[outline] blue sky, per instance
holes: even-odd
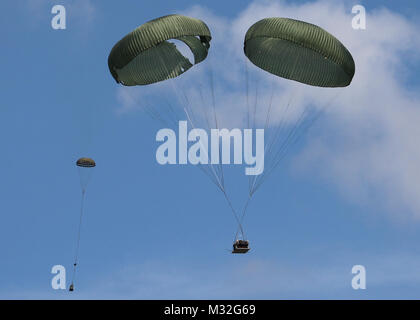
[[[369,1],[367,5],[367,31],[351,30],[351,6],[367,1],[140,1],[27,1],[3,1],[0,5],[0,25],[2,66],[0,119],[2,176],[0,184],[0,298],[98,298],[135,299],[232,298],[236,299],[331,298],[369,299],[378,298],[420,298],[420,232],[420,185],[420,152],[417,148],[417,121],[420,116],[418,81],[420,42],[417,35],[420,6],[416,1]],[[352,85],[292,150],[251,202],[245,226],[252,249],[248,255],[234,256],[228,253],[237,226],[222,195],[200,170],[191,166],[161,166],[155,161],[156,131],[163,126],[135,106],[142,98],[142,87],[126,90],[115,83],[108,71],[107,57],[114,43],[135,27],[147,21],[171,13],[182,13],[204,19],[213,31],[215,56],[222,55],[232,35],[232,46],[241,42],[241,31],[262,17],[272,14],[296,17],[319,24],[342,40],[355,57],[356,75]],[[74,254],[80,196],[79,178],[74,162],[81,156],[91,156],[97,163],[87,194],[76,292],[53,290],[50,286],[52,265],[62,264],[67,268],[69,279]],[[248,180],[230,167],[225,169],[233,171],[227,178],[227,186],[237,207],[242,205]],[[218,103],[226,103],[223,88],[230,86],[229,79],[237,78],[238,70],[222,68],[216,62],[213,66],[220,89]],[[52,30],[50,10],[54,4],[63,4],[67,10],[67,30]],[[365,265],[367,273],[367,290],[352,290],[352,265]],[[322,96],[313,91],[302,93],[302,104],[309,99],[319,103]]]

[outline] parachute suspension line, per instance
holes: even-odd
[[[151,111],[147,105],[146,105],[143,107],[146,113],[154,120],[158,120],[154,113],[154,112]]]
[[[236,219],[240,226],[242,231],[242,227],[235,211],[228,196],[224,187],[223,171],[220,169],[222,179],[220,179],[219,175],[215,172],[212,164],[210,162],[212,171],[216,179],[217,183],[216,184],[223,193]],[[218,126],[217,117],[215,103],[214,88],[213,79],[211,70],[210,69],[211,82],[211,86],[212,100],[214,116],[216,127],[218,130]],[[188,111],[188,105],[184,105],[184,110],[191,125],[195,128],[194,123]],[[177,88],[175,86],[174,81],[171,81],[173,79],[169,79],[172,85],[176,96],[179,102],[183,105],[182,101],[179,96]],[[162,60],[162,64],[166,69],[166,65],[163,62],[163,60],[161,56],[158,57]],[[219,165],[221,169],[220,160]],[[184,97],[186,97],[185,94],[184,92]],[[220,147],[219,145],[219,151]],[[220,157],[220,151],[219,152]],[[242,233],[243,235],[243,230]]]
[[[268,148],[265,148],[266,152],[266,154],[270,155],[273,148],[276,142],[280,136],[280,134],[284,129],[286,125],[286,116],[288,113],[292,102],[292,98],[290,98],[289,101],[284,109],[282,113],[281,120],[279,124],[280,125],[277,125],[275,129],[275,133],[273,134],[270,142]]]
[[[240,219],[241,225],[244,221],[248,206],[253,195],[253,194],[252,190],[254,186],[258,176],[254,176],[248,181],[250,182],[249,187],[249,193],[245,204],[241,214]],[[274,91],[274,78],[271,82],[271,92],[268,110],[267,111],[264,127],[264,133],[268,127],[273,103]],[[237,239],[238,235],[238,234],[240,230],[238,229],[235,235],[235,240]],[[267,150],[264,150],[264,156],[266,151]],[[255,99],[256,103],[257,103],[257,98]],[[254,112],[257,109],[255,108]],[[248,82],[248,77],[247,80]],[[248,96],[247,99],[248,101]],[[255,121],[255,116],[254,119]]]
[[[253,124],[252,129],[256,129],[256,113],[258,101],[258,94],[259,82],[256,83],[255,94],[255,98],[253,114]]]
[[[195,129],[193,118],[195,119],[195,115],[194,115],[187,95],[183,89],[179,87],[177,83],[174,82],[174,79],[168,79],[171,83],[174,93],[178,100],[178,101],[183,108],[184,112],[193,128]],[[214,167],[211,168],[213,172],[206,171],[205,167],[200,164],[199,167],[201,171],[203,171],[218,188],[222,188],[217,174],[214,171]],[[161,56],[159,57],[165,69],[168,70]],[[181,99],[179,94],[181,91],[185,100],[185,104]],[[170,108],[173,112],[175,116],[179,122],[179,117],[177,117],[174,110],[170,105]]]
[[[251,129],[254,131],[252,132],[256,131],[256,113],[258,101],[258,81],[256,82],[255,93],[255,98],[253,110],[252,121],[252,125]],[[252,180],[253,180],[255,176],[250,176],[248,180],[249,180],[249,185],[252,185]],[[252,147],[254,147],[254,144],[252,144]]]
[[[246,202],[241,215],[240,218],[240,227],[243,224],[246,212],[249,204],[252,197],[252,194],[249,194]],[[235,242],[238,238],[238,234],[240,231],[239,227],[235,235]]]
[[[222,191],[228,204],[231,209],[236,220],[238,224],[239,229],[243,239],[245,239],[245,234],[243,229],[242,224],[236,212],[236,211],[233,206],[225,190]],[[235,242],[238,238],[237,237],[237,232],[235,236]]]
[[[174,124],[175,127],[175,129],[178,124],[179,120],[180,120],[173,107],[172,108],[172,104],[166,99],[165,98],[165,103],[168,108],[169,112],[169,117],[171,122]]]
[[[164,112],[166,113],[161,112],[155,107],[149,106],[151,105],[147,103],[143,104],[143,108],[146,112],[152,119],[157,121],[164,125],[166,127],[171,127],[168,123],[168,121],[173,124],[175,128],[177,127],[177,123],[176,123],[178,118],[170,103],[166,100],[168,99],[163,98],[167,107],[170,112]],[[164,67],[167,72],[168,72],[168,70],[160,53],[156,54],[158,56],[162,66]],[[166,117],[162,114],[168,114],[171,116],[167,117]]]
[[[269,145],[269,147],[265,154],[268,154],[268,157],[266,159],[266,163],[271,163],[275,162],[276,155],[272,155],[274,149],[276,145],[278,145],[277,141],[284,140],[280,145],[280,149],[282,149],[283,145],[287,144],[290,138],[291,134],[296,128],[299,122],[299,120],[295,122],[294,126],[286,135],[283,139],[280,138],[283,136],[281,133],[286,130],[287,125],[286,120],[288,118],[289,112],[291,112],[292,101],[293,101],[295,96],[299,93],[300,86],[299,89],[295,89],[292,93],[287,104],[282,113],[281,120]],[[264,176],[268,175],[269,170],[266,169],[262,175],[257,177],[256,183],[252,191],[254,193],[259,185],[260,185],[259,181],[264,179]],[[270,168],[270,166],[267,167]]]
[[[209,77],[210,86],[211,100],[211,106],[213,115],[212,115],[214,123],[214,125],[218,130],[218,122],[215,104],[214,84],[213,79],[213,74],[212,72],[213,70],[209,60],[209,65],[210,65],[208,73]],[[224,180],[222,174],[220,159],[220,145],[219,148],[219,162],[217,166],[216,165],[216,170],[223,187],[224,189]]]
[[[298,130],[299,127],[301,126],[306,115],[306,109],[305,111],[301,113],[299,117],[297,122],[293,125],[293,127],[288,133],[281,144],[279,150],[273,155],[274,162],[276,158],[277,160],[278,155],[282,153],[284,149],[288,146],[289,143],[295,135]]]
[[[207,110],[207,106],[205,103],[205,101],[203,95],[201,84],[198,84],[199,91],[201,102],[201,108],[204,115],[208,133],[211,134],[211,129],[209,117]],[[204,170],[204,166],[201,166],[201,164],[199,164],[200,166],[203,170],[213,181],[218,187],[221,191],[224,191],[220,187],[218,183],[218,182],[215,181],[215,177],[210,174],[206,171]],[[213,174],[215,174],[214,168],[212,164],[210,162],[210,164],[213,169]],[[220,180],[218,176],[216,176],[216,179]]]
[[[245,235],[242,224],[236,212],[226,191],[224,183],[224,179],[223,168],[220,157],[221,155],[221,147],[219,142],[219,164],[221,175],[222,187],[223,185],[222,191],[229,206],[238,224],[242,236],[244,240],[245,239]],[[210,67],[210,73],[209,71],[210,78],[210,82],[212,97],[213,109],[215,125],[217,130],[219,129],[217,116],[215,99],[214,88],[214,83],[213,74],[212,70],[211,63],[209,63]],[[237,239],[237,235],[235,235],[235,242]]]
[[[288,115],[291,110],[292,101],[297,94],[297,89],[293,90],[288,102],[281,114],[281,118],[280,122],[276,127],[275,133],[269,145],[268,151],[267,154],[270,155],[271,151],[274,147],[276,143],[276,141],[281,137],[280,133],[285,130],[286,124],[286,120]]]
[[[261,176],[258,182],[253,189],[253,194],[258,189],[266,178],[271,174],[278,164],[283,158],[290,146],[292,141],[294,141],[297,134],[300,130],[298,129],[303,125],[303,120],[306,114],[306,109],[300,116],[298,120],[293,127],[288,133],[286,137],[281,144],[279,149],[272,158],[272,164]]]
[[[195,117],[190,107],[190,103],[188,98],[184,90],[178,86],[178,83],[174,83],[174,79],[168,79],[168,82],[170,82],[174,93],[178,101],[183,108],[184,112],[193,128],[195,128],[193,119]],[[200,170],[204,172],[217,187],[223,191],[223,187],[219,179],[218,175],[214,171],[212,164],[211,166],[212,172],[207,171],[203,165],[199,165]],[[167,100],[166,102],[169,108],[175,119],[179,120],[180,119],[177,115],[171,104]],[[168,72],[166,65],[162,56],[158,54],[160,62],[163,67]],[[162,120],[164,117],[158,117],[158,114],[155,113],[155,118],[160,119],[165,125],[167,123]],[[184,102],[180,95],[181,91],[185,100]],[[177,125],[175,121],[175,128]],[[151,111],[152,115],[154,113]]]
[[[246,99],[247,119],[247,127],[249,130],[250,126],[250,116],[251,110],[250,112],[249,93],[249,80],[248,63],[246,59],[245,62],[245,67],[246,89],[245,87],[246,93]],[[251,192],[252,178],[253,177],[248,177],[248,185],[249,193]],[[255,99],[255,104],[257,100],[257,96]]]
[[[290,132],[288,138],[286,138],[283,144],[274,157],[273,164],[268,168],[267,173],[263,175],[258,183],[255,188],[254,193],[270,175],[284,158],[287,154],[287,150],[297,142],[300,137],[302,137],[303,130],[298,129],[296,130],[291,130],[295,132]],[[303,122],[298,125],[299,128],[303,128],[304,122]],[[297,132],[301,132],[299,134],[295,133]]]
[[[271,84],[271,92],[269,104],[268,111],[267,111],[265,123],[264,128],[264,133],[268,127],[270,121],[270,117],[272,108],[274,92],[274,79]]]
[[[294,94],[292,94],[285,108],[282,108],[282,114],[280,123],[275,127],[275,131],[272,135],[268,147],[264,146],[264,154],[266,162],[271,162],[266,160],[270,158],[271,152],[281,135],[281,133],[284,129],[286,125],[286,121],[285,120],[288,113],[293,100]],[[251,188],[250,189],[250,194],[251,196],[256,192],[255,187],[257,183],[262,177],[265,173],[265,172],[260,175],[255,177]],[[270,100],[269,112],[267,114],[265,129],[268,127],[269,121],[269,114],[271,113],[272,105],[272,100],[274,92],[274,83],[272,86],[272,94]],[[268,155],[268,157],[265,156]]]
[[[178,101],[183,108],[184,112],[185,113],[190,124],[195,129],[193,118],[195,118],[190,107],[190,103],[188,98],[183,89],[179,87],[177,83],[175,83],[174,79],[168,79],[172,86],[172,89]],[[219,175],[215,172],[212,163],[210,167],[212,169],[209,173],[203,165],[199,165],[200,170],[204,172],[217,187],[224,193],[224,187],[220,180]],[[164,60],[160,54],[159,58],[163,67],[168,71]],[[172,107],[168,101],[170,108],[179,122],[179,117],[176,116],[176,113]],[[180,95],[181,91],[185,100],[184,102]]]
[[[264,151],[264,155],[269,154],[279,137],[285,126],[285,122],[286,116],[291,106],[294,94],[293,93],[282,113],[285,115],[281,117],[280,124],[276,128],[275,132],[272,136],[269,144],[269,148],[265,147]],[[264,175],[264,173],[260,176],[256,176],[252,177],[252,184],[250,188],[249,194],[241,214],[240,219],[241,224],[243,223],[246,215],[249,204],[256,190],[257,181]],[[274,90],[274,78],[271,84],[271,91],[270,100],[266,117],[264,128],[264,133],[269,125],[270,121],[270,117],[272,109],[273,104]],[[239,227],[234,238],[237,239],[238,233],[240,232]]]
[[[82,188],[82,193],[80,210],[79,223],[76,241],[76,247],[74,260],[73,267],[73,271],[71,284],[73,284],[74,280],[75,280],[76,270],[78,264],[79,254],[80,242],[81,234],[81,230],[83,218],[84,206],[84,202],[85,198],[86,190],[85,188]]]
[[[180,120],[179,114],[177,113],[172,105],[169,101],[170,99],[167,95],[167,93],[164,93],[164,96],[162,97],[164,101],[163,114],[166,116],[161,116],[159,117],[163,119],[167,118],[170,123],[172,124],[174,129],[178,127],[178,124]],[[159,110],[156,110],[156,108],[151,108],[156,111],[157,116],[158,115],[160,114]],[[166,92],[167,91],[163,90],[161,91]],[[179,100],[179,97],[176,98]]]
[[[246,101],[247,119],[247,129],[251,128],[250,127],[250,112],[249,93],[249,80],[248,67],[248,63],[246,59],[245,61],[245,76],[246,80],[245,83],[246,97]],[[250,177],[248,177],[248,185],[249,193],[251,192],[252,178]]]
[[[211,128],[210,123],[209,116],[206,109],[205,102],[203,95],[201,84],[198,85],[199,88],[199,92],[201,101],[201,108],[205,118],[206,128],[208,133],[211,134]],[[207,154],[207,156],[210,162],[210,168],[211,166],[213,176],[212,179],[216,184],[221,191],[223,191],[224,187],[220,177],[220,174],[215,171],[219,168],[217,166],[215,170],[213,165]],[[210,174],[205,171],[204,170],[205,166],[201,166],[201,163],[200,166],[203,170],[206,174],[210,176]],[[217,178],[217,183],[213,180]]]
[[[283,114],[281,118],[280,124],[276,127],[275,132],[272,136],[268,148],[266,146],[264,149],[264,155],[268,154],[269,155],[285,126],[286,121],[285,120],[293,100],[295,93],[295,91],[290,98],[286,106],[282,112]],[[257,183],[261,178],[264,174],[252,177],[252,184],[250,188],[249,194],[241,214],[240,219],[241,225],[245,218],[249,204],[257,188],[256,187]],[[274,78],[271,84],[271,91],[270,100],[266,116],[264,128],[264,133],[269,126],[270,120],[270,116],[272,111],[274,92]],[[238,229],[236,233],[235,239],[240,231],[240,230]]]
[[[225,187],[220,178],[216,173],[210,161],[210,166],[212,170],[214,178],[216,179],[216,181],[212,180],[216,185],[222,192],[234,216],[237,222],[242,236],[245,237],[245,236],[242,225],[238,216],[225,189]],[[195,130],[195,127],[187,109],[185,108],[184,110],[186,114],[189,121]],[[217,117],[215,113],[215,120],[217,124]]]
[[[250,188],[248,196],[240,218],[241,223],[243,223],[246,215],[249,204],[255,192],[254,187],[256,183],[259,176],[255,176],[253,177],[252,186],[251,185]],[[274,89],[274,77],[271,83],[271,93],[270,98],[269,105],[266,116],[264,128],[264,132],[265,132],[269,125],[270,121],[270,117],[273,105]],[[272,136],[270,145],[269,150],[271,149],[276,139],[276,134],[278,137],[278,135],[281,130],[282,129],[277,128],[275,135]],[[284,113],[285,112],[286,114],[288,110],[292,100],[293,96],[289,99],[288,105],[287,103]],[[282,117],[281,125],[279,127],[283,127],[285,117]],[[267,148],[265,146],[264,150],[264,154],[265,156],[267,152]],[[236,234],[236,238],[239,232],[239,228]]]
[[[183,108],[185,113],[186,108],[190,110],[191,118],[195,118],[195,117],[191,108],[190,107],[190,103],[188,97],[183,88],[181,88],[175,80],[176,79],[168,79],[168,82],[170,82],[174,93],[178,101]],[[166,102],[169,107],[169,109],[174,116],[177,121],[179,121],[180,120],[171,104],[167,101]],[[161,54],[158,54],[161,64],[169,75],[169,71]],[[180,95],[180,94],[181,92],[184,99],[184,102]],[[177,125],[175,121],[175,123],[175,128]],[[192,123],[191,119],[190,122]]]
[[[145,105],[146,110],[148,111],[149,115],[151,114],[153,119],[160,121],[164,126],[169,127],[167,121],[166,121],[164,116],[159,112],[159,110],[149,105]],[[169,102],[164,98],[166,104],[169,108],[170,112],[168,113],[174,116],[174,121],[170,115],[169,119],[172,123],[173,122],[175,129],[177,126],[176,120],[179,119],[176,114],[176,113]],[[169,71],[166,65],[161,53],[159,52],[157,55],[161,63],[161,64],[167,73],[169,73]],[[178,95],[177,94],[178,91],[174,84],[173,79],[168,79],[168,82],[171,82],[174,91],[177,97],[178,101],[180,101],[180,99]]]
[[[247,116],[247,125],[248,129],[250,125],[249,113],[250,115],[249,104],[249,82],[248,67],[248,63],[246,59],[245,62],[245,68],[246,86],[246,98]]]
[[[217,187],[219,189],[222,191],[223,191],[220,187],[219,183],[214,176],[214,174],[205,169],[206,167],[199,163],[198,166],[202,172],[203,172],[208,176],[212,183],[214,183]]]
[[[187,110],[189,115],[189,119],[191,123],[194,127],[195,129],[195,127],[194,123],[197,123],[197,120],[192,108],[189,100],[187,95],[186,95],[184,91],[183,90],[183,95],[186,103],[185,104],[184,109],[186,109]],[[185,110],[184,111],[185,113]]]
[[[224,179],[223,168],[220,159],[221,151],[219,143],[219,175],[215,172],[213,165],[210,160],[210,166],[212,169],[213,174],[217,182],[216,184],[223,194],[234,216],[234,217],[238,224],[239,229],[243,238],[245,238],[245,234],[240,220],[236,211],[233,206],[229,196],[225,188]],[[214,121],[217,130],[219,127],[216,108],[214,90],[214,85],[212,69],[211,68],[209,72],[210,78],[210,83],[212,99],[212,105]],[[194,123],[189,115],[188,110],[185,109],[186,114],[194,129],[195,128]],[[205,111],[205,115],[207,123],[210,129],[210,123],[207,116],[207,114]],[[200,95],[202,99],[201,86],[200,88]],[[237,235],[235,235],[235,242],[237,239]]]
[[[272,136],[268,148],[266,146],[264,149],[264,155],[269,154],[279,137],[285,126],[285,122],[286,116],[291,106],[294,94],[292,94],[286,106],[282,112],[284,116],[281,117],[280,123],[276,128],[275,132]],[[240,217],[240,223],[242,224],[245,218],[249,204],[256,190],[255,186],[256,186],[257,182],[263,174],[259,176],[254,176],[249,180],[253,182],[250,185],[249,193],[245,204]],[[274,86],[274,78],[271,84],[271,91],[270,100],[266,117],[264,128],[264,133],[269,126],[270,120],[270,116],[273,108]],[[236,239],[239,232],[240,232],[239,227],[236,233],[235,237]]]
[[[207,125],[207,129],[210,134],[211,132],[211,128],[206,106],[204,106],[204,99],[201,85],[199,83],[198,88],[199,86],[199,92],[202,104],[201,105],[202,110],[205,116],[206,123]]]
[[[256,132],[256,114],[258,102],[258,94],[259,82],[256,82],[255,95],[254,107],[253,114],[253,124],[251,129]],[[249,192],[250,194],[252,190],[253,180],[254,182],[257,176],[249,176],[248,179],[249,188]],[[269,115],[267,112],[267,115],[266,122]],[[271,101],[270,103],[270,108],[271,106]],[[264,127],[264,133],[265,131],[266,127],[265,129]],[[251,147],[254,147],[254,143],[253,146]],[[271,98],[272,100],[272,95]]]
[[[276,158],[282,151],[286,152],[290,145],[290,141],[293,141],[293,138],[299,130],[302,124],[307,112],[307,109],[305,108],[304,112],[301,114],[298,120],[295,124],[292,129],[286,136],[286,137],[281,144],[280,149],[279,151],[275,153],[274,157],[272,157],[274,163],[276,162]],[[298,66],[299,60],[297,57],[295,57],[292,64],[293,66],[293,70]],[[258,179],[262,180],[267,175],[267,171],[269,174],[271,170],[270,169],[263,173],[263,175]],[[271,147],[275,146],[275,141],[278,139],[274,139]],[[282,126],[282,128],[279,133],[282,131],[285,126]],[[293,93],[293,95],[296,94],[296,89]],[[270,149],[270,153],[271,155],[271,151]],[[300,86],[299,89],[301,88]],[[290,103],[288,106],[289,107]]]
[[[158,111],[154,110],[154,108],[149,106],[150,105],[145,105],[144,107],[146,111],[152,118],[153,119],[158,121],[162,123],[164,126],[169,127],[169,125],[165,119],[160,115]],[[169,120],[171,120],[170,118]]]
[[[224,187],[221,182],[219,177],[215,171],[213,165],[210,161],[210,165],[211,171],[213,174],[214,178],[216,181],[216,186],[223,192],[225,192]],[[184,111],[186,115],[188,120],[194,129],[195,129],[195,127],[194,123],[191,118],[187,109],[188,108],[184,108]],[[209,158],[207,152],[205,151],[206,153],[206,157]],[[203,167],[200,165],[199,167],[202,169]],[[202,144],[202,142],[200,139],[200,144]],[[201,148],[204,150],[206,149],[205,148]],[[212,181],[214,182],[213,178]]]
[[[331,106],[333,101],[338,97],[339,93],[339,91],[328,103],[319,110],[315,112],[315,115],[307,121],[302,123],[299,127],[302,127],[302,133],[303,133],[310,129],[312,126],[319,118],[324,112],[325,110]],[[294,144],[304,135],[302,134],[297,134],[299,135],[295,135],[294,139],[295,140],[288,144],[290,148],[290,144]],[[281,159],[279,159],[275,165],[276,166],[277,166]],[[283,156],[281,157],[284,157],[284,153]]]
[[[210,179],[215,183],[215,185],[219,188],[223,194],[233,214],[235,219],[237,222],[242,236],[245,237],[245,234],[241,223],[237,213],[233,206],[229,196],[225,188],[224,181],[223,168],[220,159],[221,150],[219,145],[219,168],[218,173],[215,168],[211,162],[209,163],[214,179]],[[214,86],[212,70],[211,67],[209,72],[210,78],[210,83],[212,99],[213,118],[215,123],[216,129],[219,129],[218,119],[217,115],[215,99],[214,90]],[[189,114],[192,112],[189,107],[189,102],[187,98],[188,105],[183,109],[186,115],[193,128],[195,129],[195,125],[191,115]],[[210,128],[210,121],[209,121],[206,113],[205,112],[207,124],[208,124]],[[202,93],[200,89],[200,94],[202,98]],[[209,158],[207,154],[207,158]]]
[[[293,138],[286,147],[289,148],[296,144],[299,140],[313,125],[325,111],[327,109],[331,106],[334,100],[339,96],[340,92],[337,92],[330,100],[330,101],[317,111],[314,116],[307,121],[303,121],[299,126],[301,129],[297,130],[299,134],[295,134]],[[287,153],[287,149],[284,149],[280,155],[276,159],[268,171],[267,175],[263,177],[256,188],[256,189],[269,177],[270,173],[274,171],[275,169],[284,158]]]
[[[199,163],[199,168],[208,176],[209,176],[212,182],[216,184],[217,187],[223,191],[224,189],[224,185],[220,179],[219,175],[215,172],[213,165],[210,161],[210,167],[211,171],[210,172],[206,171],[205,167],[200,164]],[[193,128],[194,129],[196,128],[195,124],[196,120],[195,116],[193,112],[193,108],[191,108],[191,105],[187,95],[186,95],[184,91],[183,92],[186,103],[184,107],[184,111],[186,115],[188,120]],[[207,153],[206,151],[206,156],[208,160],[209,158]],[[202,144],[201,140],[200,139],[200,144]],[[205,150],[205,147],[201,149]]]
[[[214,85],[213,68],[210,59],[209,63],[210,67],[209,73],[210,79],[210,85],[212,100],[212,104],[216,129],[219,130],[218,120],[217,116],[216,105],[214,89]],[[219,167],[220,179],[222,183],[224,190],[225,186],[224,179],[223,166],[221,162],[221,146],[219,142],[219,159],[218,163]]]
[[[274,79],[272,79],[271,86],[271,93],[270,97],[269,106],[267,112],[264,128],[264,135],[269,125],[270,121],[271,112],[273,103],[274,91]],[[255,184],[256,180],[258,176],[254,176],[253,179],[253,187]],[[266,151],[265,146],[264,148],[264,157],[265,159]],[[250,193],[251,195],[252,190],[251,188]]]

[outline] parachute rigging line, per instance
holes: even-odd
[[[82,188],[82,193],[80,211],[79,222],[77,235],[76,242],[76,248],[73,266],[73,271],[71,283],[72,285],[74,282],[76,273],[76,269],[78,264],[79,252],[81,235],[81,231],[83,218],[84,206],[84,202],[86,190]]]

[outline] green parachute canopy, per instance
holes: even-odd
[[[95,161],[93,159],[89,158],[86,158],[84,157],[77,160],[76,165],[79,167],[83,167],[88,168],[95,167],[96,165]]]
[[[355,72],[355,66],[354,61],[350,53],[341,42],[329,33],[318,26],[301,21],[285,18],[265,18],[252,25],[246,33],[244,44],[244,51],[249,60],[258,67],[275,75],[310,85],[322,87],[344,87],[350,84]]]
[[[190,48],[194,56],[194,64],[201,62],[207,57],[211,39],[211,34],[206,24],[200,20],[180,15],[168,15],[150,21],[140,26],[116,43],[109,54],[108,61],[109,70],[116,81],[126,86],[145,85],[177,77],[194,65],[177,49],[175,44],[167,41],[171,39],[182,41]]]

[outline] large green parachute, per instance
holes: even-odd
[[[355,66],[354,61],[350,53],[339,40],[323,29],[315,25],[301,21],[285,18],[267,18],[259,21],[250,27],[245,36],[244,49],[245,54],[253,64],[275,75],[314,86],[325,87],[344,87],[349,85],[355,73]]]
[[[204,60],[207,56],[211,38],[211,34],[206,24],[200,20],[180,15],[168,15],[150,21],[140,26],[116,43],[109,54],[108,61],[109,70],[116,81],[126,86],[145,85],[177,77],[193,66],[189,59],[182,55],[173,43],[166,41],[172,39],[179,40],[185,43],[191,50],[194,56],[194,65]]]

